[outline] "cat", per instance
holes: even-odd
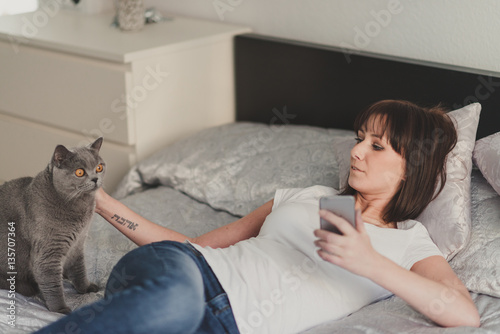
[[[62,278],[68,278],[79,293],[98,292],[97,285],[89,282],[86,273],[84,258],[84,243],[95,208],[95,193],[102,184],[105,171],[105,163],[98,154],[103,140],[102,136],[86,147],[79,147],[69,150],[64,145],[58,145],[55,149],[51,160],[47,167],[34,177],[25,177],[12,180],[0,186],[0,288],[16,292],[26,296],[33,296],[40,293],[50,311],[67,314],[71,311],[64,301]]]

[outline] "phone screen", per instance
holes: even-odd
[[[349,222],[353,227],[356,227],[355,220],[355,201],[353,196],[347,195],[341,195],[337,196],[320,197],[320,209],[328,210],[343,218]],[[333,233],[342,234],[340,230],[335,226],[329,222],[324,220],[325,219],[320,218],[320,228],[326,230],[333,232]]]

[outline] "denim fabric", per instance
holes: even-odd
[[[50,325],[36,332],[41,334],[78,333],[149,333],[239,333],[227,296],[213,272],[202,255],[192,245],[169,241],[163,241],[140,247],[128,253],[114,267],[108,280],[104,299],[83,307],[64,317]]]

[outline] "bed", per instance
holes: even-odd
[[[482,71],[297,42],[246,33],[235,38],[236,122],[205,130],[167,146],[134,166],[124,178],[114,195],[134,210],[151,220],[190,236],[196,236],[238,219],[272,198],[277,188],[305,187],[318,184],[338,188],[345,178],[347,154],[354,141],[351,128],[356,113],[371,103],[384,99],[405,99],[424,105],[443,104],[455,113],[460,135],[456,155],[450,168],[450,189],[438,204],[423,217],[431,234],[471,293],[481,315],[481,329],[461,328],[445,329],[437,326],[395,296],[367,306],[342,319],[325,323],[305,331],[312,333],[500,333],[500,94],[498,90],[500,74]],[[74,309],[103,297],[104,287],[113,266],[121,256],[136,246],[96,214],[93,220],[86,246],[86,259],[89,278],[100,286],[100,292],[80,295],[65,281],[65,292],[68,305]],[[29,333],[59,318],[60,314],[49,312],[38,298],[26,298],[17,294],[13,312],[7,290],[0,290],[0,333]],[[436,226],[436,215],[442,215],[443,210],[448,210],[451,222],[459,221],[460,228]]]

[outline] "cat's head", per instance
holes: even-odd
[[[64,145],[58,145],[55,149],[51,162],[53,183],[56,190],[68,200],[71,200],[85,194],[94,194],[97,189],[102,186],[105,169],[105,163],[99,154],[103,139],[101,136],[93,143],[85,147],[79,147],[68,150]]]

